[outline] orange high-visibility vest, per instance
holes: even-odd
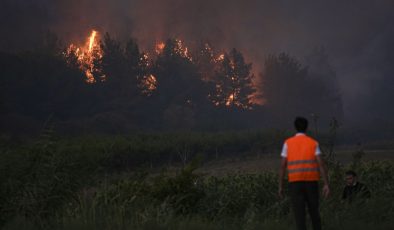
[[[319,166],[316,159],[316,148],[318,144],[315,140],[305,135],[297,135],[286,140],[287,150],[287,160],[288,178],[289,182],[302,181],[319,181]]]

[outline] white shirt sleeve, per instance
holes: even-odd
[[[281,153],[281,157],[287,158],[287,154],[288,148],[286,143],[284,143],[282,149]],[[321,151],[318,144],[316,146],[315,154],[316,156],[321,154]]]
[[[287,150],[288,148],[286,143],[284,143],[282,149],[281,153],[281,157],[286,158],[287,158]]]
[[[321,151],[319,147],[319,143],[318,145],[317,143],[315,153],[316,156],[321,154]]]

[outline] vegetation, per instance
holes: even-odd
[[[1,142],[0,179],[0,210],[3,229],[192,229],[287,229],[294,224],[288,198],[281,200],[277,199],[277,176],[275,172],[264,172],[256,174],[245,174],[235,173],[219,177],[212,175],[203,175],[195,172],[199,165],[215,155],[216,150],[220,152],[220,157],[230,157],[232,151],[242,154],[271,151],[281,144],[267,142],[275,137],[257,133],[197,134],[187,136],[178,134],[164,135],[147,134],[128,137],[108,138],[89,137],[77,139],[57,139],[49,128],[39,139],[30,143],[13,143],[3,137]],[[322,200],[321,209],[325,229],[352,229],[356,226],[361,229],[386,229],[392,226],[393,204],[394,163],[388,161],[380,162],[376,161],[368,162],[362,160],[362,154],[355,152],[355,159],[351,164],[343,166],[334,160],[329,164],[332,195],[328,200]],[[343,173],[350,168],[357,170],[362,181],[367,184],[373,196],[367,201],[350,205],[340,200],[343,186]],[[156,169],[166,165],[172,157],[173,164],[181,166],[176,173],[152,171],[148,162],[153,162]],[[189,158],[184,161],[178,153],[182,151],[190,152]],[[276,140],[281,140],[284,134],[278,133]],[[141,167],[141,161],[146,161],[146,167]],[[183,149],[175,148],[183,145]]]
[[[335,74],[323,49],[318,50],[308,57],[305,64],[285,53],[268,55],[264,64],[264,71],[257,76],[253,74],[252,66],[238,49],[220,52],[207,43],[188,49],[177,39],[169,39],[161,45],[153,57],[141,51],[136,41],[131,39],[124,44],[107,34],[100,41],[90,45],[88,53],[75,46],[66,47],[50,34],[38,49],[17,53],[0,52],[0,119],[1,123],[0,144],[0,226],[4,229],[287,229],[294,224],[288,198],[281,200],[277,198],[277,174],[270,171],[258,173],[234,173],[222,176],[200,174],[195,171],[202,164],[213,159],[244,158],[278,151],[287,132],[274,130],[254,131],[262,127],[280,127],[297,115],[312,116],[311,128],[313,135],[318,136],[329,165],[333,193],[330,199],[322,201],[321,210],[325,229],[380,229],[392,227],[394,166],[393,162],[364,162],[362,149],[354,151],[353,162],[345,166],[338,163],[333,146],[337,143],[337,130],[342,118],[342,104]],[[362,203],[349,205],[340,200],[343,172],[349,168],[355,169],[372,191],[372,198]],[[317,130],[319,119],[331,121],[328,135],[324,135]],[[263,94],[263,103],[258,104],[259,94]],[[259,77],[263,85],[255,84]],[[40,138],[32,139],[39,132]]]
[[[385,12],[369,21],[372,29],[362,32],[353,14],[359,12],[364,16],[375,15],[351,4],[341,4],[343,14],[331,15],[323,14],[325,29],[305,39],[302,33],[320,24],[302,16],[308,10],[315,19],[316,11],[297,2],[290,6],[296,14],[285,8],[283,1],[266,7],[268,14],[257,8],[260,16],[254,17],[252,12],[238,20],[254,4],[232,11],[236,1],[190,5],[192,1],[149,8],[138,8],[139,3],[133,2],[132,18],[110,12],[90,17],[106,5],[103,0],[84,11],[87,5],[66,3],[48,5],[49,1],[26,1],[2,0],[2,39],[0,43],[0,229],[17,229],[180,229],[291,229],[294,225],[289,198],[279,199],[277,195],[277,174],[269,169],[257,173],[235,172],[224,175],[202,173],[199,169],[210,161],[264,159],[266,153],[278,153],[287,132],[273,129],[288,128],[295,116],[304,116],[310,119],[310,132],[318,139],[328,166],[332,192],[331,197],[320,202],[324,229],[392,229],[394,225],[394,161],[366,161],[362,144],[366,137],[370,148],[393,149],[393,121],[394,107],[390,106],[393,96],[393,63],[392,29],[386,28]],[[193,30],[208,34],[224,44],[215,44],[171,38],[143,51],[135,38],[120,38],[94,31],[84,44],[64,44],[53,34],[43,32],[48,28],[55,28],[67,34],[74,18],[80,25],[72,29],[78,33],[91,23],[126,34],[116,29],[125,26],[141,36],[143,44],[169,33],[196,39],[202,39]],[[324,48],[315,49],[305,57],[297,57],[275,50],[264,59],[248,45],[249,53],[230,47],[223,51],[217,48],[247,41],[261,51],[283,46],[297,51],[297,38],[311,42],[322,36],[329,40],[338,37],[342,40],[326,43],[338,60],[330,60]],[[347,203],[341,200],[344,171],[354,169],[373,194],[370,199]],[[333,146],[343,139],[352,151],[350,162],[342,165]],[[288,32],[273,25],[282,25],[290,18],[295,29],[300,22],[302,30],[290,29],[296,36],[282,39]],[[341,68],[341,87],[350,91],[341,93],[331,61]],[[356,27],[358,41],[347,32],[344,40],[334,33]],[[182,24],[189,18],[198,18],[194,12],[205,17],[201,22]],[[251,24],[262,25],[257,31],[244,36]],[[342,93],[346,93],[347,120],[345,125]],[[169,20],[165,20],[169,5],[176,5]],[[122,5],[110,5],[116,11],[124,7],[126,1],[119,1]],[[257,57],[261,63],[253,63],[245,57]],[[230,27],[243,27],[237,36]],[[111,19],[103,24],[97,21],[104,20],[106,14]],[[373,12],[379,9],[377,5],[366,9]],[[347,12],[353,12],[352,20],[347,20]],[[341,126],[347,129],[339,134],[336,129]],[[139,17],[143,17],[143,27],[138,26]],[[339,21],[345,24],[331,31]],[[262,67],[261,73],[257,73],[254,65]],[[260,39],[263,44],[257,44],[253,37]],[[361,82],[351,82],[355,75]],[[290,39],[292,43],[276,45]],[[274,18],[270,12],[279,12]],[[230,31],[234,38],[227,39]],[[327,126],[318,130],[324,122]]]
[[[310,62],[309,65],[303,65],[295,58],[285,53],[277,55],[270,55],[265,62],[264,82],[262,92],[264,93],[264,97],[267,101],[266,105],[268,111],[277,116],[272,116],[274,120],[291,120],[296,116],[300,114],[314,114],[320,116],[320,119],[327,121],[335,117],[342,121],[343,114],[341,96],[336,83],[336,77],[335,73],[329,65],[324,49],[322,49],[314,55],[309,58]]]
[[[167,39],[154,54],[141,51],[136,40],[130,39],[124,44],[107,34],[99,38],[95,31],[94,43],[86,49],[74,45],[66,46],[62,44],[52,35],[48,35],[43,44],[32,50],[18,53],[0,52],[0,86],[0,118],[2,129],[5,133],[32,135],[39,133],[44,123],[50,118],[55,122],[57,132],[68,135],[97,133],[106,134],[122,134],[141,131],[214,131],[255,129],[263,127],[277,127],[286,122],[296,114],[309,117],[311,113],[320,115],[325,124],[333,115],[340,120],[342,116],[342,106],[337,84],[327,84],[336,81],[331,69],[320,69],[319,75],[307,70],[308,65],[303,64],[297,58],[284,54],[268,56],[264,65],[266,70],[261,74],[253,73],[252,64],[245,59],[242,52],[234,48],[227,52],[216,50],[212,45],[207,43],[188,48],[183,42],[177,39]],[[310,65],[330,65],[322,52],[310,58]],[[307,101],[308,108],[303,111],[291,109]],[[263,81],[264,85],[256,84]]]

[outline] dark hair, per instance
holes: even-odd
[[[306,118],[302,117],[296,117],[296,118],[294,122],[295,127],[298,133],[299,132],[306,132],[306,131],[308,127],[308,120]]]
[[[354,171],[350,170],[348,171],[346,171],[345,175],[350,175],[354,177],[358,176],[357,175]]]

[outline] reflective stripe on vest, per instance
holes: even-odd
[[[289,168],[288,173],[305,172],[310,172],[319,171],[319,168],[299,168],[295,169],[290,169]]]
[[[287,157],[287,161],[288,177],[290,182],[299,181],[315,181],[319,180],[319,167],[316,158],[315,154],[317,145],[317,142],[311,138],[305,135],[298,135],[293,137],[286,140],[287,150],[288,148]]]
[[[315,160],[298,160],[294,161],[288,162],[288,165],[292,165],[303,164],[313,163],[317,163],[317,161]]]

